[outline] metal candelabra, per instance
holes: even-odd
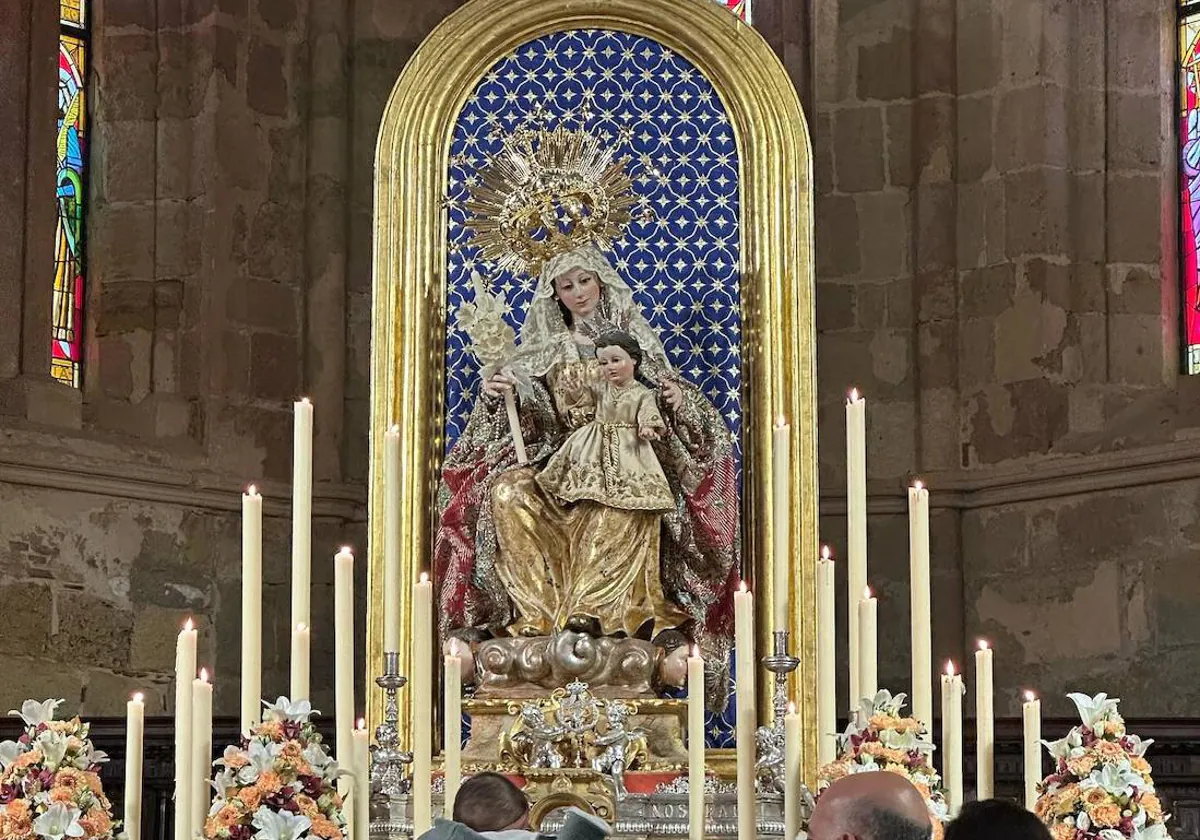
[[[773,705],[774,717],[772,727],[759,727],[757,741],[760,749],[757,761],[757,776],[765,791],[783,794],[785,784],[784,763],[785,747],[785,717],[788,711],[788,675],[798,667],[799,659],[789,654],[789,630],[775,630],[773,634],[773,652],[761,660],[765,668],[774,674]]]
[[[400,749],[399,739],[397,691],[407,683],[407,678],[399,674],[399,654],[395,652],[384,652],[384,673],[375,679],[376,684],[385,691],[386,697],[384,720],[375,730],[376,744],[371,747],[371,769],[370,773],[372,792],[388,798],[408,793],[411,786],[407,769],[412,761],[412,753]]]

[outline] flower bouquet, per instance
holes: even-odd
[[[9,713],[23,718],[25,731],[18,741],[0,741],[0,836],[6,840],[59,840],[80,838],[102,840],[112,840],[114,833],[111,804],[102,791],[98,766],[109,759],[105,753],[95,750],[89,738],[89,727],[77,717],[65,721],[54,719],[55,710],[64,701],[48,699],[42,702],[26,700],[19,711]]]
[[[315,713],[307,700],[293,702],[282,696],[273,704],[265,703],[264,717],[237,746],[229,746],[215,763],[218,770],[212,784],[217,791],[202,834],[208,840],[308,840],[312,838],[343,840],[345,828],[342,800],[335,787],[339,769],[322,744],[310,717]]]
[[[926,800],[932,819],[934,840],[940,838],[949,814],[939,775],[929,762],[934,747],[928,738],[924,725],[913,717],[902,717],[900,713],[907,697],[903,694],[892,695],[888,690],[881,690],[873,698],[864,698],[838,742],[839,758],[819,769],[819,788],[823,789],[841,777],[862,772],[882,771],[897,773],[912,782]]]
[[[1039,785],[1035,813],[1050,829],[1055,840],[1167,840],[1166,816],[1156,795],[1150,765],[1143,755],[1152,742],[1126,732],[1124,721],[1117,711],[1119,700],[1102,693],[1093,697],[1073,692],[1068,697],[1076,704],[1082,723],[1056,742],[1043,742],[1055,760],[1055,770]]]

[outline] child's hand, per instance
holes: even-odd
[[[638,431],[638,435],[640,439],[648,441],[661,439],[659,432],[655,427],[649,426],[641,426]]]

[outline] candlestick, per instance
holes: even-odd
[[[211,802],[212,752],[212,701],[213,693],[206,669],[201,669],[198,678],[192,682],[192,716],[194,777],[192,783],[192,820],[189,835],[194,838],[202,833]]]
[[[368,840],[370,827],[370,799],[371,787],[369,763],[369,737],[364,720],[360,719],[352,735],[353,741],[353,761],[354,783],[353,803],[354,829],[351,835],[352,840]]]
[[[961,675],[956,673],[953,663],[947,662],[946,673],[941,679],[942,695],[942,745],[943,759],[942,763],[943,779],[947,790],[949,811],[952,817],[957,814],[963,803],[963,779],[962,706],[963,684]]]
[[[835,582],[835,569],[829,547],[824,546],[817,566],[818,678],[818,765],[823,766],[836,759],[836,741],[837,737],[836,660],[835,649],[836,637]]]
[[[189,617],[177,639],[175,674],[175,781],[174,812],[175,840],[191,840],[192,804],[194,785],[192,702],[192,682],[196,674],[197,634],[193,622]]]
[[[456,655],[445,655],[444,660],[445,677],[444,682],[444,753],[445,758],[443,766],[444,786],[444,797],[443,816],[448,820],[453,812],[454,801],[461,783],[462,773],[462,748],[461,744],[462,732],[462,660]]]
[[[798,837],[800,830],[800,795],[802,788],[801,755],[802,744],[801,719],[794,704],[789,704],[788,712],[785,717],[784,804],[784,840]]]
[[[140,692],[133,695],[127,706],[126,758],[125,771],[124,829],[127,840],[140,840],[143,781],[144,733],[144,720],[145,714],[144,695]]]
[[[1024,754],[1024,773],[1025,805],[1028,810],[1033,811],[1037,800],[1037,787],[1041,780],[1041,730],[1040,699],[1031,691],[1026,693],[1023,706]]]
[[[860,696],[852,698],[853,706],[857,706],[859,700],[866,698],[874,699],[878,689],[877,634],[877,599],[873,597],[869,587],[864,587],[862,599],[858,604],[857,612],[859,619],[859,676],[858,680]]]
[[[909,511],[910,568],[911,640],[911,672],[914,716],[927,727],[932,725],[933,706],[932,692],[931,605],[929,535],[929,492],[919,480],[908,491]]]
[[[240,727],[243,734],[247,734],[252,726],[260,721],[261,700],[262,594],[262,497],[252,484],[242,498],[243,527],[242,532],[242,570],[241,687]]]
[[[426,573],[422,573],[420,580],[414,587],[412,650],[413,673],[411,691],[413,715],[412,723],[413,743],[413,780],[412,787],[414,836],[419,836],[429,829],[432,821],[431,776],[432,724],[431,701],[433,695],[431,641],[434,633],[432,621],[432,586]]]
[[[705,698],[704,663],[697,646],[693,646],[688,662],[687,702],[688,706],[688,771],[689,793],[689,840],[704,840],[706,819],[705,794],[705,738],[704,734]]]
[[[789,630],[788,614],[789,588],[791,564],[790,496],[791,478],[791,450],[790,427],[784,419],[780,418],[773,432],[772,500],[773,566],[772,630]]]
[[[992,798],[994,794],[994,698],[993,675],[993,652],[986,641],[981,641],[975,655],[976,665],[976,722],[977,742],[976,746],[977,770],[977,800],[982,801]]]
[[[337,760],[340,767],[350,769],[354,764],[352,736],[354,728],[355,695],[354,688],[354,557],[350,547],[342,547],[334,557],[334,594],[335,598],[334,625],[335,657],[335,712]],[[344,800],[350,794],[352,786],[349,777],[340,777],[338,788]]]
[[[292,605],[291,626],[311,625],[310,607],[311,587],[311,532],[313,407],[308,398],[303,398],[294,405],[292,560]]]
[[[866,462],[865,399],[855,390],[851,390],[846,407],[847,445],[847,505],[848,521],[847,546],[848,568],[848,604],[854,604],[867,583],[866,556]],[[860,649],[859,640],[860,628],[858,611],[852,608],[848,612],[849,622],[850,688],[851,704],[855,704],[866,694],[859,685],[860,668],[859,663]]]
[[[743,582],[734,596],[735,615],[736,687],[736,732],[738,744],[755,745],[756,715],[756,699],[755,695],[756,665],[754,647],[754,614],[753,597]],[[755,749],[751,746],[737,750],[737,776],[738,840],[754,840],[757,832],[755,790]]]
[[[308,699],[310,686],[310,630],[306,624],[298,624],[293,628],[291,646],[290,699],[294,700]]]
[[[400,449],[399,425],[394,425],[385,433],[384,490],[384,576],[383,580],[384,620],[384,651],[398,651],[400,635],[400,580],[399,565],[401,533],[400,524]]]

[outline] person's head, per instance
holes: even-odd
[[[554,294],[563,310],[564,320],[569,327],[576,318],[587,319],[598,309],[601,298],[601,282],[597,273],[582,266],[573,266],[554,276]]]
[[[597,358],[602,375],[609,381],[615,384],[625,384],[632,380],[638,371],[643,359],[643,352],[635,339],[625,332],[613,331],[601,336],[595,343]]]
[[[820,796],[809,822],[808,840],[930,840],[932,825],[928,807],[920,793],[908,780],[895,773],[880,771],[854,774],[834,781]]]
[[[477,832],[487,832],[528,828],[529,812],[529,802],[522,790],[505,776],[495,773],[486,772],[477,774],[463,781],[455,798],[453,813],[453,820],[466,826]]]
[[[1011,801],[992,799],[964,804],[957,818],[948,825],[945,834],[945,840],[1051,840],[1051,834],[1044,824],[1031,812]]]

